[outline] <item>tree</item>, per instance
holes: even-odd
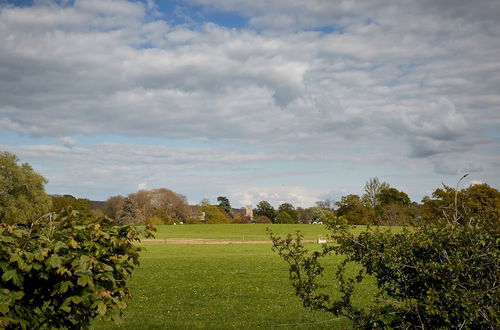
[[[405,192],[397,190],[396,188],[389,187],[385,187],[380,190],[378,196],[379,206],[383,207],[384,206],[390,204],[396,204],[404,206],[410,206],[411,202],[410,198]]]
[[[374,209],[379,205],[379,195],[382,189],[387,188],[389,188],[389,184],[385,182],[381,183],[377,177],[373,177],[375,178],[370,178],[365,185],[364,189],[365,193],[364,197],[369,201],[370,206]]]
[[[312,219],[311,219],[313,223],[320,223],[325,224],[329,223],[334,216],[335,216],[333,211],[328,209],[324,209],[319,207],[312,207],[311,210],[312,215]]]
[[[290,224],[295,223],[293,218],[292,218],[288,212],[282,210],[277,213],[275,223],[280,224]]]
[[[117,224],[120,225],[133,224],[138,222],[138,218],[136,208],[133,202],[130,198],[125,198],[122,209],[118,218]]]
[[[335,207],[335,201],[331,199],[326,199],[324,200],[315,202],[316,206],[320,208],[325,210],[329,210],[333,211]]]
[[[371,227],[360,233],[338,221],[329,224],[334,245],[324,244],[322,250],[309,253],[302,243],[302,235],[281,237],[270,234],[274,249],[289,265],[289,277],[297,295],[302,301],[304,306],[349,318],[355,327],[361,329],[498,329],[500,325],[500,316],[497,309],[500,304],[500,289],[497,282],[500,277],[498,219],[494,213],[487,213],[491,218],[462,218],[460,222],[435,219],[430,223],[397,232]],[[334,282],[339,292],[332,296],[321,290],[326,284],[318,279],[323,278],[325,268],[320,261],[331,254],[342,256],[342,262],[336,268]],[[370,306],[361,308],[353,304],[353,296],[361,290],[357,287],[368,276],[375,278],[378,288],[374,301]],[[473,207],[465,204],[464,209]]]
[[[268,202],[266,201],[262,201],[257,204],[257,205],[254,211],[254,213],[255,217],[262,216],[264,216],[271,220],[274,224],[276,216],[276,211],[272,205]]]
[[[422,199],[422,218],[427,222],[442,218],[451,221],[463,222],[467,219],[488,219],[498,222],[500,218],[500,191],[484,183],[482,184],[472,185],[459,191],[456,189],[445,185],[441,188],[436,189],[432,194],[432,198],[427,196]]]
[[[292,223],[298,223],[298,213],[294,206],[292,204],[288,203],[283,203],[279,206],[278,211],[281,212],[285,212],[289,214],[292,220],[291,224]]]
[[[200,206],[200,211],[205,213],[205,223],[210,224],[227,224],[232,222],[232,219],[227,216],[223,211],[221,211],[219,207],[214,205],[202,205],[204,206]]]
[[[117,221],[120,213],[123,207],[123,202],[124,204],[125,197],[124,197],[120,195],[116,195],[118,196],[114,196],[110,197],[105,201],[103,209],[104,215],[108,217]]]
[[[51,205],[51,199],[45,192],[44,185],[48,182],[45,178],[33,171],[32,167],[26,163],[18,164],[19,159],[13,154],[6,152],[0,152],[0,221],[11,224],[16,223],[25,223],[36,219],[49,212]]]
[[[373,209],[363,200],[357,195],[352,194],[345,196],[341,197],[340,201],[336,202],[337,208],[337,216],[341,216],[346,220],[348,224],[367,224],[371,222],[375,217],[375,213]]]
[[[165,212],[167,217],[164,217],[167,222],[165,223],[186,222],[189,218],[191,214],[191,211],[185,196],[178,194],[167,188],[158,188],[160,189],[145,190],[141,190],[135,193],[129,195],[129,198],[134,201],[134,204],[139,212],[138,216],[141,216],[140,223],[146,222],[153,216],[158,215],[158,211],[160,210]]]
[[[50,214],[31,222],[29,226],[0,224],[0,329],[75,329],[88,328],[92,320],[97,317],[106,320],[121,322],[126,305],[126,299],[130,297],[128,281],[132,272],[139,264],[139,253],[142,249],[135,244],[143,233],[148,238],[152,233],[148,228],[143,232],[129,226],[118,227],[108,218],[94,219],[85,226],[75,226],[79,218],[76,211],[67,209],[57,214]]]
[[[89,199],[80,198],[76,198],[70,195],[64,195],[62,196],[52,196],[52,211],[57,213],[69,207],[70,207],[74,210],[78,211],[80,218],[80,222],[88,221],[96,217],[90,208],[91,206]]]
[[[255,223],[260,224],[269,224],[273,222],[267,217],[262,215],[261,215],[260,215],[255,218]]]
[[[220,196],[216,198],[219,203],[218,207],[229,217],[232,217],[232,208],[231,206],[228,198],[223,196]]]
[[[376,207],[375,210],[377,217],[377,223],[387,225],[405,225],[410,223],[414,217],[414,207],[412,207],[411,200],[407,194],[392,187],[384,187],[379,191],[378,198],[379,203]]]

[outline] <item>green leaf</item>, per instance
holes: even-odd
[[[7,303],[0,303],[0,313],[3,314],[7,314],[9,310],[9,304]]]
[[[77,283],[80,286],[92,286],[93,282],[91,278],[90,277],[86,275],[83,275],[79,277]]]
[[[71,288],[75,286],[74,285],[71,281],[66,281],[62,283],[61,284],[58,291],[60,293],[66,293],[70,287]]]
[[[97,304],[97,309],[98,313],[100,316],[104,316],[106,313],[107,308],[106,304],[102,301],[98,301]]]
[[[2,280],[6,282],[10,280],[11,281],[16,285],[21,285],[21,281],[17,272],[17,270],[13,269],[6,271],[2,276]]]
[[[58,254],[52,254],[47,261],[47,263],[50,267],[54,268],[58,268],[62,265],[62,261]]]

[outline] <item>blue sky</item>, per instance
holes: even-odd
[[[236,207],[267,200],[276,205],[286,201],[298,206],[309,206],[319,199],[336,199],[348,193],[361,194],[366,180],[375,176],[408,193],[416,202],[443,183],[453,185],[465,173],[470,173],[465,184],[485,182],[499,189],[500,183],[500,2],[492,0],[466,1],[399,1],[271,0],[229,0],[137,1],[114,0],[50,1],[0,1],[0,150],[13,152],[48,179],[47,192],[54,194],[68,194],[98,200],[146,189],[165,187],[185,195],[192,204],[226,195]]]

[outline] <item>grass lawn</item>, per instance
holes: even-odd
[[[329,232],[324,225],[277,224],[222,224],[208,225],[202,224],[200,225],[170,225],[156,226],[157,230],[155,235],[157,239],[172,238],[200,238],[209,239],[247,241],[265,241],[269,240],[266,230],[268,228],[276,234],[283,235],[290,233],[294,234],[299,229],[306,240],[316,240],[320,234],[325,238]],[[356,230],[362,231],[366,226],[357,226]]]
[[[269,244],[248,244],[202,245],[141,243],[147,250],[142,253],[140,266],[134,273],[130,285],[134,297],[129,302],[129,306],[125,314],[124,329],[313,329],[327,328],[340,329],[351,328],[347,319],[338,319],[327,313],[312,311],[303,307],[289,284],[287,266],[271,249]],[[179,238],[206,238],[240,240],[243,235],[249,240],[266,240],[265,225],[184,225],[186,226],[160,226],[159,236]],[[279,233],[294,232],[298,229],[305,232],[307,239],[316,239],[318,233],[326,233],[323,226],[309,225],[272,225],[273,230]],[[375,291],[374,283],[368,283],[358,295],[359,304],[365,305]],[[96,321],[91,329],[120,329],[111,323]],[[325,281],[324,289],[328,291],[334,290],[332,281]],[[337,256],[327,260],[331,266],[338,262]],[[307,244],[310,249],[318,248],[317,244]],[[332,278],[330,273],[324,279]]]

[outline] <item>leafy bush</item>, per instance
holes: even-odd
[[[457,328],[500,329],[500,295],[498,281],[500,277],[499,262],[499,250],[500,238],[498,221],[470,221],[464,224],[441,221],[431,225],[405,229],[398,233],[371,227],[356,236],[348,226],[338,222],[329,224],[336,245],[324,245],[322,251],[309,253],[302,243],[300,232],[295,238],[290,235],[283,239],[272,234],[273,247],[290,266],[290,279],[295,290],[305,306],[313,309],[324,310],[338,316],[349,317],[357,328]],[[325,272],[319,260],[331,253],[345,256],[344,261],[337,268],[336,279],[339,283],[340,298],[334,299],[319,290],[318,278]],[[374,304],[369,309],[356,307],[352,301],[354,290],[367,274],[375,277],[379,291]],[[346,277],[346,268],[351,264],[357,264],[362,266],[356,277]]]
[[[97,317],[107,320],[120,321],[126,305],[125,299],[131,296],[126,282],[134,268],[139,264],[139,248],[133,244],[139,240],[140,231],[130,226],[116,227],[109,218],[100,219],[83,226],[76,227],[75,222],[78,218],[78,213],[69,209],[57,214],[50,214],[30,224],[16,225],[0,224],[0,267],[1,271],[0,288],[0,328],[12,329],[16,328],[78,328],[88,326],[91,320]],[[151,235],[151,229],[145,228],[146,237]]]

